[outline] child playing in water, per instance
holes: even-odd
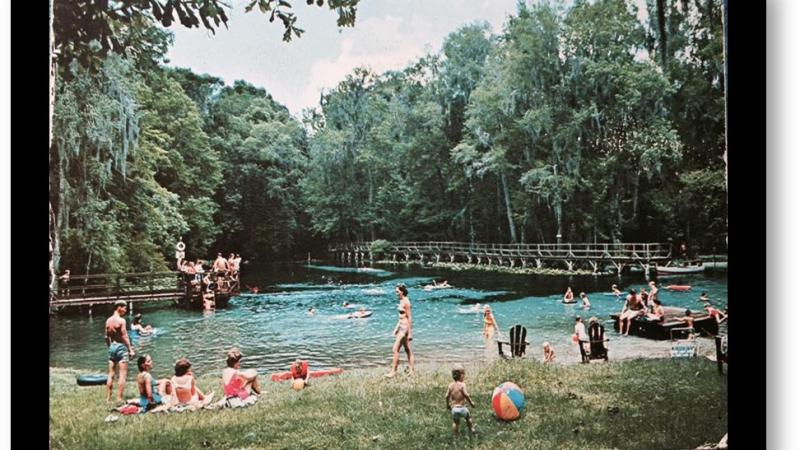
[[[543,363],[545,363],[554,362],[555,358],[555,352],[549,342],[544,342],[543,345],[543,350],[544,354],[543,359]]]
[[[452,376],[455,381],[448,386],[446,397],[446,403],[448,411],[450,411],[453,421],[453,426],[452,426],[454,438],[458,437],[459,431],[460,419],[464,417],[469,428],[470,438],[475,431],[475,425],[472,420],[469,411],[465,405],[465,401],[469,403],[474,409],[474,403],[467,392],[466,386],[464,382],[465,376],[465,369],[460,365],[456,365],[452,370]]]

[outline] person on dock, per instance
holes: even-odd
[[[657,295],[659,291],[659,290],[656,286],[656,285],[655,281],[650,281],[649,284],[650,290],[648,298],[649,298],[649,302],[652,302],[658,298]]]
[[[490,340],[494,337],[495,331],[500,332],[497,322],[489,305],[484,305],[484,326],[482,335],[485,339]]]
[[[659,321],[663,321],[664,311],[662,306],[660,300],[656,299],[652,301],[652,308],[651,312],[646,315],[650,320]]]
[[[619,332],[624,335],[629,335],[632,320],[644,313],[645,309],[640,296],[636,293],[635,289],[631,289],[619,317],[620,324],[619,325]],[[625,327],[627,322],[627,330]]]
[[[410,374],[414,374],[414,360],[412,351],[410,345],[412,338],[413,326],[410,300],[408,298],[408,290],[404,283],[396,285],[396,292],[399,302],[397,308],[399,314],[399,318],[396,326],[392,334],[395,338],[395,342],[392,348],[393,354],[393,360],[391,370],[385,376],[390,378],[395,376],[399,362],[399,353],[401,345],[405,349],[408,359]]]
[[[543,342],[543,358],[542,362],[547,363],[554,362],[556,356],[555,352],[553,348],[549,342]]]
[[[67,297],[70,293],[69,287],[70,277],[70,269],[65,269],[64,273],[58,278],[59,286],[60,290],[60,294]]]
[[[563,298],[563,303],[574,303],[574,295],[571,289],[572,288],[568,286],[567,290]]]
[[[133,358],[135,353],[128,336],[126,322],[124,318],[127,308],[127,303],[123,300],[118,300],[115,304],[115,311],[107,320],[105,324],[105,339],[108,350],[108,368],[107,391],[107,401],[111,401],[113,386],[113,380],[117,367],[119,367],[118,394],[117,401],[123,401],[124,390],[128,365],[128,359]]]
[[[451,415],[453,422],[452,428],[454,438],[458,438],[459,432],[460,419],[464,418],[469,428],[470,438],[475,433],[475,425],[465,404],[468,402],[473,409],[475,405],[468,393],[467,388],[464,382],[465,376],[465,369],[460,365],[455,365],[452,370],[452,377],[454,381],[448,386],[446,394],[446,406]]]
[[[146,354],[139,357],[137,361],[137,365],[139,372],[137,376],[137,384],[140,396],[139,405],[142,409],[142,412],[146,411],[164,403],[164,399],[171,398],[173,390],[169,379],[156,380],[150,373],[153,367],[153,362],[150,354]]]
[[[650,301],[648,292],[645,288],[641,288],[639,293],[638,295],[641,300],[646,309],[649,305]]]
[[[227,368],[222,371],[222,381],[225,398],[237,397],[243,400],[247,399],[250,395],[261,395],[261,389],[257,377],[257,373],[254,369],[244,370],[240,370],[242,354],[238,348],[234,347],[227,352],[226,357],[226,362]]]
[[[142,317],[143,317],[141,313],[137,313],[132,320],[131,325],[131,331],[135,331],[141,335],[150,335],[153,331],[153,327],[150,325],[146,325],[146,326],[142,324]]]
[[[206,396],[196,385],[196,381],[191,370],[191,362],[186,358],[181,358],[176,361],[174,371],[175,375],[171,378],[171,382],[174,389],[175,397],[178,403],[193,405],[199,405],[205,401]]]
[[[212,267],[215,272],[217,272],[218,276],[223,276],[227,273],[228,269],[228,265],[227,260],[223,257],[221,252],[218,254]]]
[[[684,318],[682,319],[686,324],[688,334],[687,339],[694,339],[695,335],[694,322],[694,318],[690,309],[686,309]]]
[[[587,309],[591,308],[591,304],[590,303],[587,295],[583,292],[582,291],[579,295],[582,301],[582,303],[583,309]]]
[[[707,304],[703,307],[709,315],[715,319],[718,324],[724,321],[727,317],[723,312],[715,308],[711,304]]]

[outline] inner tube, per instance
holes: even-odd
[[[570,301],[566,301],[562,300],[562,303],[567,304],[572,304],[577,303],[577,300]]]
[[[181,251],[185,250],[185,244],[181,241],[176,244],[176,250]]]
[[[86,375],[81,375],[77,377],[77,384],[80,386],[88,386],[105,385],[108,379],[107,375],[99,375],[90,374]]]

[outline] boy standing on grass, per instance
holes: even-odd
[[[465,370],[461,365],[456,365],[452,370],[452,375],[454,382],[449,385],[446,396],[446,400],[447,408],[451,413],[453,420],[453,430],[454,438],[458,436],[459,430],[460,418],[465,418],[471,437],[475,431],[475,425],[472,420],[469,411],[465,405],[465,399],[474,408],[474,403],[467,392],[466,386],[464,382],[465,374]]]

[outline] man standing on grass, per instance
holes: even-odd
[[[124,388],[126,380],[126,375],[128,364],[128,359],[134,357],[135,353],[130,343],[126,328],[126,322],[124,318],[127,308],[126,302],[122,300],[118,300],[115,304],[115,312],[107,320],[105,324],[105,338],[109,356],[108,367],[107,392],[107,401],[111,401],[113,386],[113,379],[117,365],[119,365],[119,389],[117,401],[123,401]]]

